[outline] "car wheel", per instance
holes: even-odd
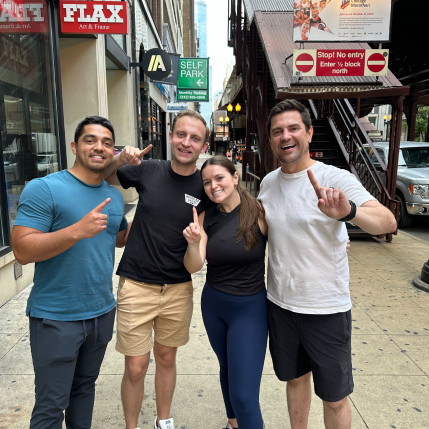
[[[405,203],[403,199],[400,195],[395,195],[395,199],[399,201],[400,206],[399,211],[399,215],[398,228],[405,228],[410,226],[412,222],[412,216],[408,214]]]

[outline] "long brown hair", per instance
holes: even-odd
[[[250,195],[249,192],[238,183],[237,187],[237,191],[240,197],[241,205],[239,213],[239,226],[237,236],[237,244],[244,237],[246,241],[246,250],[249,250],[255,247],[258,241],[257,233],[258,229],[258,222],[259,218],[262,218],[263,212],[261,207],[257,200]],[[218,165],[224,168],[233,176],[237,172],[234,165],[225,155],[217,155],[208,159],[207,159],[201,168],[201,176],[204,169],[209,165]]]

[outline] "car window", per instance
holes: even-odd
[[[414,167],[429,167],[429,148],[421,148],[417,147],[415,148],[402,148],[400,151],[402,156],[400,156],[399,161],[399,166],[406,166],[411,168]]]
[[[374,166],[380,166],[380,164],[375,154],[371,148],[366,148],[367,151],[369,155],[371,161]],[[377,151],[382,161],[386,163],[383,149],[379,148],[376,148]]]
[[[384,155],[384,150],[380,148],[376,148],[377,151],[382,161],[386,164],[385,153]]]

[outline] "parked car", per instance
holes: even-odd
[[[57,154],[37,154],[38,169],[39,173],[39,177],[42,177],[47,175],[58,171],[58,159]]]
[[[402,228],[410,226],[414,217],[419,216],[429,216],[429,143],[409,142],[404,141],[400,143],[398,167],[395,199],[400,202],[400,213],[398,227]],[[387,166],[388,162],[389,142],[374,142],[373,144],[380,157]],[[385,184],[385,175],[375,155],[369,146],[365,145],[365,148],[369,154],[374,167],[380,174]]]
[[[17,184],[17,167],[15,155],[15,152],[9,151],[4,151],[3,154],[3,160],[5,169],[5,173],[6,181],[8,189],[12,186]]]

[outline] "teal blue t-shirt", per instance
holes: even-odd
[[[115,245],[118,232],[126,229],[128,224],[124,214],[122,193],[104,181],[98,185],[88,185],[66,170],[64,170],[39,179],[34,179],[26,185],[21,195],[15,225],[33,228],[46,233],[60,230],[76,223],[107,198],[112,199],[101,212],[108,215],[107,229],[92,238],[80,240],[68,250],[50,259],[35,264],[34,284],[28,300],[26,314],[34,317],[65,321],[84,320],[97,317],[110,311],[116,305],[112,290],[112,274],[114,265]]]

